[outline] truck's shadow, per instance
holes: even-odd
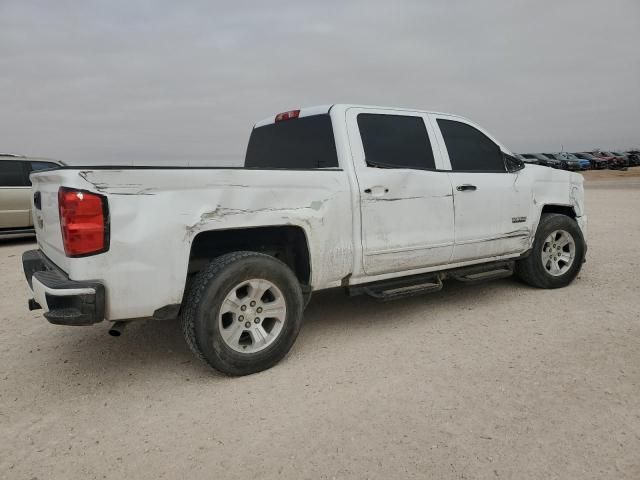
[[[466,284],[455,281],[445,282],[442,291],[386,302],[381,302],[366,296],[348,297],[339,289],[317,293],[306,310],[305,329],[316,335],[324,329],[341,328],[348,322],[348,328],[383,328],[385,324],[394,327],[403,322],[402,316],[421,312],[427,322],[431,311],[445,305],[452,311],[456,309],[474,307],[481,303],[490,303],[495,300],[494,295],[499,295],[509,288],[528,288],[512,278],[474,284]]]
[[[179,321],[142,321],[130,323],[121,337],[114,338],[107,335],[108,324],[101,324],[88,328],[61,328],[56,331],[60,347],[77,374],[91,378],[100,378],[111,385],[125,379],[135,382],[137,378],[143,378],[147,381],[154,376],[172,377],[176,381],[207,382],[224,380],[226,377],[209,368],[193,356],[183,339]],[[430,310],[440,309],[444,306],[452,311],[474,307],[480,304],[493,302],[508,289],[525,288],[510,278],[477,285],[466,285],[452,281],[447,283],[442,291],[428,295],[423,295],[390,302],[380,302],[368,297],[348,297],[339,289],[314,294],[305,314],[305,322],[294,349],[300,351],[320,343],[325,345],[341,335],[356,335],[360,332],[375,330],[379,332],[400,327],[405,323],[407,317],[423,316],[425,322],[430,321]]]

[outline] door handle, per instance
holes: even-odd
[[[381,196],[389,192],[389,189],[385,187],[381,186],[374,186],[376,187],[366,188],[363,193],[369,194],[375,196]]]
[[[473,191],[477,190],[477,187],[474,185],[468,184],[464,184],[456,187],[457,190],[460,191]]]

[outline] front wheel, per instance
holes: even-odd
[[[578,275],[585,257],[586,248],[582,232],[574,219],[562,214],[543,214],[539,224],[531,251],[529,256],[516,262],[516,275],[527,284],[540,288],[558,288],[566,286]]]
[[[286,355],[294,343],[300,329],[304,303],[300,285],[295,275],[285,264],[271,256],[253,252],[233,252],[217,258],[196,276],[189,290],[182,316],[182,328],[186,341],[193,352],[212,367],[228,375],[245,375],[262,371],[274,365]]]

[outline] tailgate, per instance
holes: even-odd
[[[83,189],[87,190],[87,183],[78,174],[78,170],[56,169],[31,174],[32,188],[32,193],[31,197],[33,222],[39,249],[64,272],[69,273],[69,258],[65,255],[62,236],[58,206],[58,191],[61,186]]]

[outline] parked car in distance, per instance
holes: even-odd
[[[554,168],[560,168],[561,166],[560,161],[549,154],[539,153],[535,153],[531,155],[534,155],[538,160],[538,164]]]
[[[588,164],[584,169],[582,166],[579,159],[573,155],[566,152],[561,152],[557,153],[548,153],[544,155],[554,158],[560,162],[560,168],[567,170],[575,171],[582,170],[588,168]]]
[[[64,164],[55,160],[22,156],[22,155],[0,153],[0,236],[24,234],[34,234],[34,229],[31,206],[32,201],[31,194],[31,183],[29,179],[30,172],[56,168]]]
[[[604,169],[608,168],[609,162],[602,158],[595,156],[590,153],[586,152],[577,152],[572,154],[576,156],[576,157],[582,160],[589,161],[591,169]]]
[[[613,156],[609,155],[605,155],[603,152],[599,151],[593,151],[588,153],[606,162],[606,168],[610,169],[611,168],[615,168],[615,159]]]
[[[540,160],[533,154],[519,154],[523,161],[529,164],[542,165],[546,165],[546,163],[540,163]]]
[[[579,158],[575,154],[567,152],[559,152],[558,156],[559,155],[570,160],[578,162],[580,167],[578,168],[581,170],[587,170],[591,168],[591,164],[589,160]]]
[[[628,155],[626,153],[617,151],[608,151],[608,154],[609,153],[619,160],[620,164],[624,167],[628,167],[630,164]]]
[[[576,158],[580,164],[580,170],[582,171],[591,169],[591,162],[585,159],[581,159],[577,157]]]
[[[629,163],[630,166],[636,166],[640,165],[640,151],[638,150],[630,150],[625,152],[627,156]]]
[[[627,166],[626,157],[619,156],[607,151],[593,151],[592,154],[608,161],[608,168],[613,169],[618,169],[623,168]]]
[[[299,109],[273,115],[256,123],[249,138],[244,167],[227,168],[75,166],[32,175],[38,249],[23,253],[23,268],[33,295],[29,308],[43,308],[50,323],[62,325],[91,325],[105,320],[115,322],[110,329],[118,335],[127,321],[138,319],[165,320],[180,317],[184,338],[194,354],[214,368],[231,375],[251,374],[275,365],[291,349],[302,324],[303,311],[313,291],[339,287],[351,295],[367,294],[382,301],[441,290],[443,280],[479,281],[516,274],[524,282],[543,289],[567,286],[579,272],[586,254],[583,176],[576,173],[524,164],[482,127],[459,116],[425,111],[340,104]]]

